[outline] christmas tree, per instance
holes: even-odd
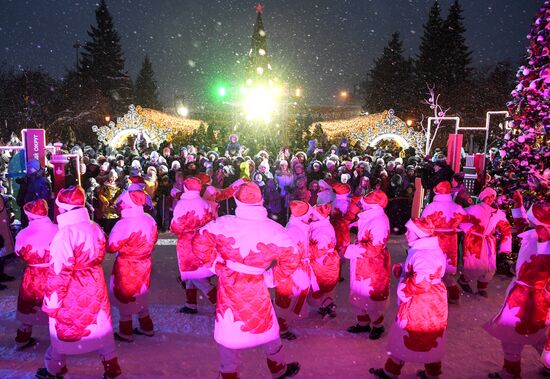
[[[519,189],[523,192],[527,205],[538,199],[544,199],[549,200],[550,168],[550,143],[548,139],[550,128],[549,102],[550,92],[550,1],[546,1],[538,13],[533,24],[531,31],[528,35],[529,45],[525,64],[519,68],[516,76],[518,81],[516,87],[512,92],[512,100],[507,104],[511,119],[509,130],[505,130],[502,137],[500,153],[502,159],[495,173],[495,185],[499,186],[510,201],[514,190]]]
[[[111,99],[111,104],[115,112],[119,114],[125,112],[128,106],[132,101],[132,83],[127,73],[124,68],[124,60],[119,36],[114,27],[113,19],[108,10],[105,0],[101,0],[96,10],[96,18],[97,26],[91,26],[91,30],[88,34],[91,40],[85,44],[84,49],[79,66],[79,72],[84,80],[86,86],[93,86],[101,91],[103,95]]]
[[[162,109],[162,105],[158,98],[157,87],[154,77],[154,73],[148,55],[145,55],[143,63],[135,83],[135,102],[143,107],[145,107],[159,110]]]
[[[252,37],[251,48],[248,55],[248,61],[246,73],[247,77],[247,84],[252,84],[250,81],[254,83],[261,82],[267,82],[270,78],[272,69],[267,52],[267,43],[266,34],[263,23],[262,14],[264,10],[264,6],[261,4],[257,4],[256,7],[257,17]]]
[[[416,63],[416,72],[418,80],[417,87],[418,93],[423,93],[427,84],[441,87],[445,75],[444,68],[442,64],[445,60],[445,35],[443,27],[443,20],[441,17],[441,9],[438,1],[435,1],[430,10],[427,22],[424,26],[424,32],[421,38],[418,59]]]

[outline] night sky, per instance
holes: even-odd
[[[309,103],[331,104],[339,90],[351,87],[362,79],[395,30],[401,32],[406,54],[415,56],[432,0],[272,0],[266,0],[264,18],[268,44],[274,70],[280,72],[280,78],[300,82]],[[120,37],[129,73],[135,79],[145,53],[151,58],[162,100],[169,106],[177,93],[197,103],[212,82],[222,80],[231,81],[246,58],[256,16],[254,8],[255,2],[250,0],[106,0]],[[95,24],[96,1],[80,0],[1,0],[0,25],[0,61],[13,68],[40,67],[55,77],[61,77],[75,65],[74,41],[86,42],[90,24]],[[524,53],[531,22],[543,0],[461,0],[465,22],[467,43],[473,51],[473,66],[478,67],[490,66],[500,60],[509,59],[516,63]],[[444,18],[452,0],[440,1]]]

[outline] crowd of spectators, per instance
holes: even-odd
[[[318,146],[315,140],[310,140],[306,151],[293,151],[288,147],[281,147],[279,151],[264,151],[250,152],[238,142],[238,135],[231,135],[228,143],[224,146],[213,147],[178,146],[168,143],[158,147],[151,144],[135,143],[125,145],[117,149],[99,144],[95,146],[76,144],[66,146],[66,150],[81,156],[81,183],[87,194],[88,208],[93,217],[108,233],[118,218],[117,201],[120,194],[132,186],[143,189],[149,196],[148,212],[155,217],[161,231],[168,230],[173,208],[182,190],[183,178],[201,173],[216,188],[225,188],[240,178],[246,178],[258,184],[263,191],[265,205],[271,218],[282,224],[286,223],[289,213],[289,201],[300,200],[314,204],[331,202],[335,196],[331,186],[336,182],[348,184],[351,190],[350,196],[361,196],[375,189],[383,190],[390,200],[387,210],[393,233],[404,233],[404,224],[410,217],[416,178],[421,178],[423,186],[428,189],[443,180],[453,180],[454,194],[462,196],[469,202],[460,174],[455,175],[446,163],[444,153],[437,149],[431,158],[421,157],[413,148],[391,152],[380,149],[362,149],[357,145],[350,149],[346,138],[325,150]],[[31,161],[27,168],[27,176],[17,180],[19,189],[16,201],[19,206],[37,198],[45,198],[51,202],[51,170],[40,168],[37,161]],[[75,160],[67,166],[66,185],[76,184]],[[220,205],[220,214],[230,214],[236,206],[231,198]],[[7,164],[3,164],[2,178],[8,174]],[[8,162],[10,157],[4,153],[3,162]],[[5,188],[4,193],[10,192]]]

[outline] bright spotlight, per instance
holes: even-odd
[[[188,117],[189,113],[189,109],[185,106],[183,105],[181,105],[177,107],[177,113],[182,117]]]
[[[276,88],[256,87],[248,90],[244,99],[243,104],[244,111],[246,115],[247,120],[261,120],[267,123],[267,122],[271,121],[272,117],[276,110],[277,106],[277,93],[279,92]]]

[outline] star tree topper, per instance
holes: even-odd
[[[258,3],[257,5],[256,3],[255,9],[257,13],[263,13],[264,9],[264,5],[262,3]]]

